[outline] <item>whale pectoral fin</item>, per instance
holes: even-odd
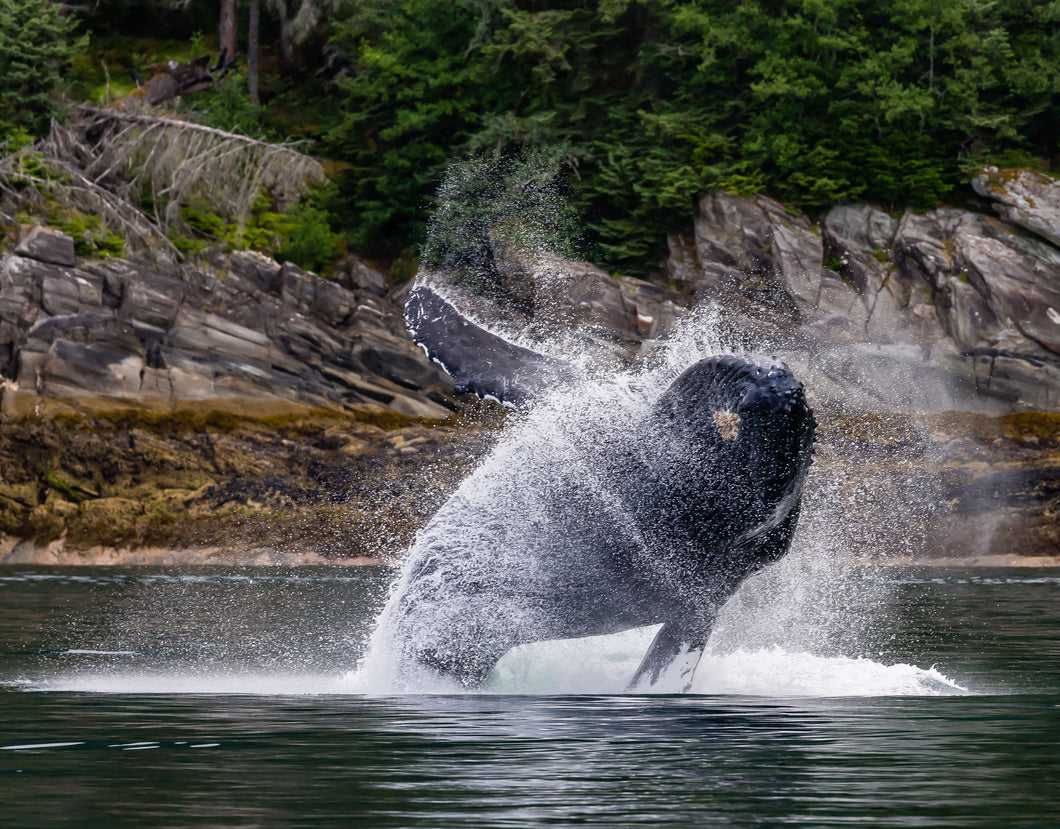
[[[573,366],[510,342],[463,317],[456,308],[429,287],[419,286],[409,292],[404,312],[407,325],[415,343],[423,348],[431,359],[440,364],[454,379],[458,391],[466,391],[516,407],[528,402],[555,383],[572,379],[576,374]]]
[[[686,626],[669,621],[660,629],[626,690],[633,693],[651,691],[658,693],[686,693],[690,688],[707,639],[704,635],[692,635]]]

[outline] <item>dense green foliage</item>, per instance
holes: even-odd
[[[220,246],[233,250],[253,249],[273,256],[280,261],[290,261],[308,270],[321,271],[343,250],[341,236],[331,231],[329,214],[315,203],[321,198],[311,196],[288,207],[284,212],[277,212],[268,197],[259,196],[247,217],[222,216],[212,205],[205,202],[186,205],[181,211],[180,230],[172,230],[169,237],[180,253],[186,256],[197,254],[211,246]]]
[[[344,231],[352,248],[401,259],[404,268],[420,244],[432,262],[458,257],[456,232],[497,214],[508,227],[556,218],[550,202],[499,198],[499,184],[523,178],[530,160],[548,158],[539,177],[555,190],[558,171],[581,224],[579,252],[615,269],[642,274],[657,267],[665,232],[688,225],[697,196],[713,188],[768,193],[812,213],[841,200],[865,200],[888,208],[927,207],[964,198],[970,171],[989,162],[1009,166],[1060,164],[1060,0],[617,0],[295,0],[264,4],[261,107],[249,100],[242,72],[179,103],[185,117],[274,140],[295,135],[317,141],[315,152],[329,156],[341,186],[277,223],[264,214],[201,233],[242,245],[259,230],[306,262],[336,251],[335,231]],[[41,132],[56,109],[62,68],[81,46],[70,30],[76,19],[93,31],[93,49],[75,62],[78,94],[96,100],[131,90],[133,70],[147,76],[152,64],[217,52],[215,0],[99,0],[63,18],[50,0],[0,0],[0,137]],[[483,171],[481,186],[460,185],[481,206],[454,212],[452,190],[462,168]],[[552,245],[575,238],[566,219],[548,230]],[[298,39],[294,55],[279,53],[280,30]],[[310,5],[320,12],[300,31],[291,21]],[[493,244],[496,228],[479,229],[478,243]],[[428,217],[441,205],[431,239],[427,240]]]
[[[60,5],[49,0],[0,0],[0,141],[16,136],[20,144],[28,136],[37,136],[46,131],[51,118],[58,112],[62,82],[62,70],[76,52],[84,46],[84,40],[71,35],[77,20],[63,15]]]
[[[1058,155],[1056,125],[1060,120],[1060,1],[1018,0],[898,0],[888,4],[841,0],[359,0],[336,25],[333,44],[350,64],[339,82],[342,119],[330,133],[330,151],[352,162],[345,202],[360,245],[415,238],[447,159],[471,153],[523,155],[531,147],[553,147],[572,156],[578,168],[570,183],[579,209],[598,246],[594,255],[618,268],[650,267],[663,233],[690,217],[696,195],[717,186],[739,191],[765,190],[803,209],[819,209],[838,200],[861,199],[894,206],[935,206],[978,165],[993,161],[1025,163]]]

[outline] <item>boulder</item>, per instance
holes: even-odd
[[[643,340],[660,337],[671,331],[689,303],[687,296],[659,285],[628,277],[619,277],[617,281],[621,289],[625,307],[633,311],[637,335]]]
[[[1042,173],[1027,169],[1012,169],[1000,170],[995,167],[987,167],[972,179],[972,185],[977,193],[995,201],[994,209],[1005,221],[1027,229],[1060,248],[1060,181]]]
[[[280,295],[284,302],[293,307],[303,314],[318,317],[332,326],[342,323],[348,316],[355,304],[353,294],[342,286],[327,282],[311,272],[307,272],[292,263],[288,262],[282,266],[280,274]]]
[[[746,198],[719,191],[703,197],[699,203],[699,212],[694,224],[696,254],[702,274],[691,286],[697,296],[714,296],[735,307],[742,306],[745,311],[791,317],[795,310],[790,296],[776,278],[772,256],[775,229],[790,224],[790,218],[781,203],[764,196],[758,195]]]
[[[639,342],[635,309],[629,307],[623,295],[622,284],[602,270],[584,262],[549,259],[538,266],[534,272],[535,291],[533,313],[535,325],[545,333],[566,329],[580,329],[626,345],[631,345]]]
[[[957,227],[964,215],[964,211],[949,209],[938,209],[922,215],[907,210],[897,229],[894,247],[894,259],[902,275],[913,281],[919,280],[933,292],[942,286],[948,276],[955,275],[959,269],[953,258],[953,238]]]
[[[773,225],[786,214],[782,203],[764,196],[741,197],[722,191],[716,191],[701,198],[698,207],[698,215],[694,226],[696,251],[701,264],[712,263],[741,272],[753,272],[770,267],[765,250],[771,244]]]
[[[997,348],[974,356],[976,391],[981,397],[1009,403],[1001,411],[1023,410],[1060,411],[1060,367],[1057,363],[1034,359],[1024,351],[1005,351]]]
[[[148,272],[141,274],[139,278],[127,282],[122,293],[122,301],[117,313],[120,317],[133,321],[140,325],[162,332],[169,330],[174,324],[181,306],[184,294],[183,287],[179,279],[169,277]]]
[[[1015,330],[1054,353],[1060,354],[1060,251],[1028,243],[1012,230],[996,220],[975,214],[966,214],[954,232],[953,245],[956,261],[972,286],[982,294],[1002,328]]]
[[[65,315],[102,310],[104,303],[104,284],[100,277],[84,271],[62,268],[48,264],[41,264],[37,269],[41,282],[41,307],[49,315]]]
[[[865,272],[883,272],[882,264],[889,260],[898,222],[885,213],[867,205],[838,205],[830,210],[821,223],[821,234],[825,256],[838,266],[838,272],[864,296],[867,309],[870,314],[879,285],[883,280],[882,276],[872,280]],[[877,287],[874,291],[871,283],[876,283]]]
[[[232,254],[228,262],[228,267],[233,275],[247,280],[255,289],[268,293],[278,293],[282,282],[281,274],[282,266],[269,257],[256,251],[240,251]]]
[[[61,266],[72,267],[76,264],[74,239],[67,234],[47,227],[38,226],[30,229],[16,245],[15,254],[42,262]]]
[[[270,339],[266,334],[233,322],[223,316],[186,306],[181,308],[171,329],[166,333],[165,344],[168,351],[179,351],[201,358],[212,358],[234,364],[262,367],[270,365]]]
[[[885,255],[892,247],[899,225],[898,221],[887,214],[869,205],[837,205],[830,210],[824,220],[822,229],[826,239],[830,238],[839,241],[853,249],[858,249]]]
[[[400,340],[385,340],[381,338],[371,338],[355,347],[355,355],[359,363],[372,373],[390,380],[407,389],[420,390],[424,389],[439,381],[437,373],[430,364],[425,364],[413,350],[407,348],[406,343]]]
[[[779,281],[801,312],[806,313],[816,309],[820,298],[823,273],[823,250],[820,234],[814,233],[804,216],[798,220],[773,223],[770,229],[771,266]]]
[[[694,237],[688,234],[676,233],[667,234],[668,257],[665,264],[667,281],[682,290],[688,292],[692,291],[696,283],[701,277],[702,267],[699,261]]]
[[[18,257],[5,257],[0,264],[0,319],[12,326],[17,330],[25,331],[43,314],[41,285],[42,281],[42,266],[35,261]]]
[[[95,397],[135,399],[139,394],[141,372],[144,366],[142,346],[131,325],[108,314],[87,313],[47,319],[28,330],[25,343],[19,352],[18,390],[24,393],[31,390],[39,396],[64,398],[90,394]]]
[[[995,345],[1002,333],[1003,327],[984,296],[964,279],[949,276],[940,290],[936,305],[947,330],[957,346],[962,352],[971,353],[983,348],[989,348]],[[1027,340],[1028,347],[1034,345]]]
[[[331,275],[333,280],[346,289],[379,299],[384,298],[388,292],[387,278],[383,273],[373,268],[355,256],[349,256],[335,267]]]
[[[825,240],[807,217],[789,212],[777,201],[761,196],[746,198],[726,193],[715,193],[701,199],[695,226],[695,259],[701,276],[697,279],[687,276],[691,266],[690,251],[675,240],[671,245],[671,271],[683,273],[683,280],[699,296],[712,296],[739,318],[750,316],[765,318],[768,329],[793,331],[803,328],[815,338],[830,341],[854,341],[863,335],[869,312],[865,299],[849,281],[847,271],[825,268]]]

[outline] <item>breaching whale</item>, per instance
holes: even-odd
[[[687,688],[719,610],[747,577],[786,554],[795,529],[813,446],[815,422],[801,385],[780,361],[725,354],[705,357],[686,369],[644,409],[644,417],[622,441],[584,446],[575,462],[525,463],[526,447],[515,446],[504,460],[508,474],[477,500],[460,488],[419,535],[380,621],[399,666],[430,668],[474,688],[509,648],[531,642],[608,634],[654,624],[662,625],[629,685],[631,690],[651,688],[663,675]],[[523,406],[557,385],[582,381],[574,367],[504,340],[465,318],[432,288],[414,287],[406,303],[406,319],[414,340],[455,378],[457,389]]]

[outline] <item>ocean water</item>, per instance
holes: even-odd
[[[524,646],[504,656],[483,688],[472,694],[439,685],[431,694],[399,695],[378,687],[356,667],[393,574],[389,569],[59,569],[0,566],[0,814],[4,826],[214,826],[527,827],[564,825],[667,826],[1060,826],[1060,575],[1057,571],[893,569],[835,575],[848,589],[807,592],[805,584],[768,600],[739,594],[708,648],[689,695],[631,696],[622,690],[653,632],[648,628],[610,637]],[[859,584],[873,600],[858,605]],[[840,598],[821,610],[822,594]]]

